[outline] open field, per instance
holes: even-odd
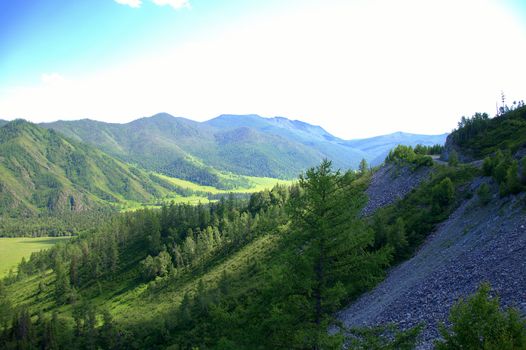
[[[242,193],[249,193],[258,192],[267,189],[271,189],[275,184],[290,185],[294,182],[290,180],[284,180],[272,178],[261,177],[243,176],[252,185],[249,187],[240,187],[230,190],[224,190],[216,188],[216,187],[200,185],[192,182],[176,178],[170,177],[160,174],[156,174],[157,176],[177,186],[194,191],[215,194]]]
[[[28,258],[34,252],[49,248],[59,242],[71,238],[69,237],[46,237],[34,238],[21,237],[17,238],[0,238],[0,278],[2,278],[8,274],[10,269],[15,269],[23,257]]]

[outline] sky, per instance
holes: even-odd
[[[0,119],[22,118],[35,122],[86,118],[121,123],[162,112],[202,121],[224,114],[258,114],[266,117],[281,116],[320,125],[333,134],[346,139],[367,137],[399,131],[428,134],[450,132],[461,118],[481,111],[494,115],[503,91],[508,103],[526,98],[526,0],[99,0],[0,0]]]

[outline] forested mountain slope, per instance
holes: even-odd
[[[31,260],[20,265],[18,276],[6,280],[7,286],[0,285],[0,324],[9,319],[32,332],[11,332],[8,325],[0,335],[0,345],[7,349],[54,343],[60,348],[165,349],[172,348],[188,349],[192,348],[265,349],[303,347],[318,343],[337,344],[341,338],[328,336],[325,331],[330,315],[342,301],[365,290],[381,279],[384,266],[389,262],[389,250],[385,247],[366,252],[363,248],[371,244],[372,234],[356,217],[363,198],[361,193],[368,174],[335,174],[330,169],[330,163],[324,162],[320,167],[309,172],[302,184],[291,189],[281,186],[252,195],[248,202],[236,200],[232,197],[207,206],[167,205],[160,210],[145,210],[124,214],[90,234],[46,252],[34,255]],[[343,253],[336,263],[329,258],[326,262],[335,279],[326,280],[321,287],[310,272],[318,260],[320,249],[328,256]],[[314,218],[304,207],[319,207],[331,218],[337,221],[324,228],[326,238],[321,240],[311,222]],[[305,288],[312,288],[324,300],[322,309],[316,307],[316,301],[302,293]],[[324,201],[317,200],[316,188],[310,186],[318,181],[323,184]],[[337,267],[340,262],[361,267],[350,273]],[[27,316],[40,313],[39,317]]]
[[[317,163],[323,158],[323,154],[306,146],[275,135],[263,134],[255,129],[242,127],[224,130],[182,118],[176,118],[166,114],[159,114],[149,118],[144,118],[125,124],[107,124],[89,120],[75,121],[62,121],[43,125],[72,137],[99,147],[105,151],[126,161],[136,163],[148,169],[206,185],[220,185],[220,178],[217,173],[218,170],[232,172],[245,175],[293,178],[307,167]]]
[[[477,113],[470,118],[463,117],[458,124],[459,128],[447,139],[445,151],[443,157],[447,160],[451,153],[455,152],[457,157],[465,161],[470,161],[493,155],[498,151],[514,154],[518,152],[522,156],[526,154],[525,148],[526,142],[526,107],[521,100],[517,108],[511,110],[507,107],[502,107],[502,113],[494,118],[490,118],[487,113]]]
[[[117,160],[97,149],[65,138],[53,130],[48,130],[22,120],[17,120],[0,127],[0,185],[1,199],[0,208],[1,214],[31,215],[41,213],[52,213],[64,211],[83,211],[127,200],[146,202],[164,195],[170,192],[169,186],[160,181],[154,182],[148,173]]]
[[[224,171],[247,175],[286,178],[294,178],[302,171],[319,163],[324,158],[333,160],[335,167],[345,169],[358,167],[359,162],[363,158],[375,164],[380,163],[390,150],[399,143],[413,145],[417,143],[428,145],[444,142],[445,136],[412,135],[405,137],[394,137],[388,136],[371,139],[373,144],[369,147],[368,139],[362,140],[353,145],[330,134],[320,127],[279,117],[266,119],[256,115],[223,115],[203,123],[199,123],[183,118],[178,118],[162,113],[149,118],[144,118],[125,124],[109,124],[90,120],[64,121],[42,124],[45,128],[52,128],[74,139],[89,143],[122,160],[138,164],[145,168],[206,185],[221,186],[221,178],[217,171]]]
[[[333,160],[335,167],[340,168],[357,168],[359,161],[363,158],[370,159],[370,155],[353,148],[345,146],[342,140],[332,135],[319,126],[312,125],[298,120],[291,120],[281,117],[267,118],[263,118],[257,115],[222,115],[204,123],[223,130],[232,130],[240,128],[248,128],[256,130],[265,134],[277,136],[306,146],[320,153],[326,158]]]

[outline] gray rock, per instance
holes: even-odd
[[[379,208],[389,205],[406,196],[409,192],[415,188],[423,181],[428,178],[431,172],[432,167],[421,167],[416,170],[412,170],[410,166],[406,166],[391,164],[387,164],[380,167],[372,176],[371,182],[366,192],[368,197],[368,201],[362,212],[363,217],[371,215]]]

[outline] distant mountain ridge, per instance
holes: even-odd
[[[383,162],[390,149],[395,145],[401,144],[406,145],[415,146],[419,144],[427,146],[431,146],[437,144],[444,144],[448,135],[447,133],[436,135],[427,135],[407,133],[398,131],[390,134],[377,136],[375,137],[345,141],[345,144],[353,148],[358,149],[367,154],[369,157],[368,161],[372,164],[376,165]]]
[[[335,167],[345,169],[357,167],[362,158],[374,165],[381,163],[390,149],[401,143],[414,146],[419,143],[424,145],[443,144],[447,135],[417,135],[400,133],[359,140],[343,140],[329,133],[321,127],[283,117],[265,118],[258,115],[237,115],[225,114],[204,122],[198,122],[161,113],[124,124],[105,123],[86,119],[75,121],[62,121],[40,124],[46,128],[53,129],[75,140],[88,143],[124,161],[137,164],[144,168],[207,185],[218,185],[217,171],[231,172],[243,175],[262,176],[281,178],[293,178],[306,169],[317,164],[324,158],[332,159]]]

